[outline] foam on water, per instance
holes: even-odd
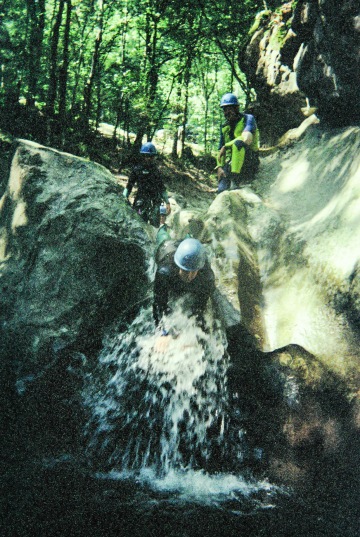
[[[152,468],[147,468],[140,471],[137,475],[136,480],[141,483],[149,486],[153,489],[160,492],[176,493],[176,495],[186,501],[197,501],[203,504],[212,504],[215,502],[227,502],[233,500],[242,500],[251,498],[262,493],[262,499],[268,499],[266,507],[273,506],[271,502],[278,493],[284,494],[285,490],[273,485],[266,480],[258,481],[243,478],[242,476],[228,473],[211,475],[201,470],[196,471],[192,470],[181,471],[173,470],[169,471],[164,477],[159,478]],[[119,472],[115,471],[111,471],[107,473],[97,473],[98,479],[119,480],[131,479],[134,475],[130,472],[125,471]]]
[[[86,432],[89,458],[96,464],[98,478],[127,479],[131,477],[159,491],[175,492],[187,498],[197,498],[203,502],[231,498],[235,493],[245,497],[260,491],[271,491],[271,485],[242,477],[247,449],[244,432],[239,420],[234,420],[231,410],[227,385],[228,356],[226,350],[226,341],[221,325],[209,310],[203,328],[183,313],[181,303],[165,322],[178,334],[170,339],[167,353],[154,352],[154,344],[161,334],[154,327],[150,310],[143,310],[126,331],[108,339],[100,356],[97,373],[88,376],[88,384],[84,394],[85,405],[89,413],[89,420]]]

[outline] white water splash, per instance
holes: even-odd
[[[242,497],[260,490],[267,490],[268,484],[246,481],[240,474],[246,452],[244,432],[238,420],[232,420],[227,384],[228,356],[226,350],[226,341],[221,325],[208,311],[203,328],[183,314],[180,305],[167,319],[167,323],[178,335],[172,339],[165,354],[154,352],[154,345],[160,334],[154,327],[150,310],[143,310],[126,331],[107,341],[99,359],[98,376],[90,375],[88,387],[84,392],[85,404],[90,414],[86,435],[88,439],[88,453],[99,468],[98,476],[127,479],[131,476],[159,491],[175,491],[186,497],[210,498],[230,497],[236,490]]]
[[[240,499],[251,499],[256,495],[262,494],[262,507],[273,507],[272,501],[277,493],[286,493],[285,489],[281,489],[275,486],[266,480],[258,481],[246,479],[240,475],[228,473],[223,473],[212,475],[199,470],[197,471],[192,470],[182,471],[171,470],[166,476],[159,478],[152,469],[143,469],[136,478],[144,484],[148,485],[153,489],[160,492],[176,493],[177,498],[185,501],[196,502],[209,505],[220,502],[227,502]],[[125,480],[133,477],[130,473],[125,471],[121,472],[113,471],[106,473],[98,473],[97,477],[101,479],[115,480]]]

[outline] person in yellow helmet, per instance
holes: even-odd
[[[250,114],[240,113],[238,98],[232,93],[227,93],[221,98],[220,107],[222,108],[226,122],[221,127],[221,131],[217,161],[218,193],[228,190],[239,188],[240,184],[245,184],[252,181],[258,168],[259,164],[258,149],[259,151],[259,131],[254,116]]]

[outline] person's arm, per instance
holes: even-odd
[[[241,138],[241,139],[247,146],[251,146],[251,145],[253,141],[253,134],[249,131],[243,131]]]
[[[217,168],[222,167],[225,165],[225,153],[224,149],[225,145],[225,141],[223,131],[221,126],[220,131],[220,137],[218,149],[217,162]]]
[[[251,146],[253,142],[255,133],[257,128],[256,121],[253,115],[249,114],[244,114],[244,127],[241,133],[237,136],[236,136],[232,142],[237,148],[239,150],[244,147],[245,148]]]
[[[171,214],[171,207],[170,205],[168,193],[163,180],[162,175],[158,167],[155,167],[153,171],[153,180],[155,181],[156,185],[157,192],[159,193],[162,201],[165,202],[166,206],[167,215]]]
[[[217,164],[216,168],[218,181],[220,181],[221,178],[226,175],[223,167],[224,167],[226,160],[226,156],[225,141],[223,131],[221,126],[220,133],[220,137],[218,150],[219,150],[217,157]]]
[[[201,279],[199,280],[196,289],[197,291],[194,297],[193,312],[199,320],[202,320],[203,313],[205,309],[210,296],[212,296],[215,290],[215,278],[214,273],[210,266],[209,262],[207,261],[201,275]]]
[[[156,272],[155,276],[154,285],[153,313],[153,316],[156,326],[159,326],[162,317],[168,310],[168,297],[169,293],[168,286],[169,269],[166,267],[160,267]]]
[[[166,205],[167,214],[168,216],[171,212],[171,208],[167,191],[168,190],[164,189],[161,195],[162,196],[162,200],[164,201]]]
[[[127,184],[123,192],[123,197],[126,199],[128,199],[131,193],[136,182],[136,175],[133,170],[132,172],[131,170],[130,175]]]
[[[245,125],[241,136],[241,140],[248,146],[252,144],[257,127],[256,121],[254,116],[250,114],[244,114],[245,120]]]
[[[252,144],[257,127],[255,118],[250,114],[244,114],[243,118],[244,122],[241,132],[236,132],[238,131],[238,127],[235,128],[235,137],[224,145],[221,150],[219,156],[222,152],[224,156],[227,148],[231,148],[235,145],[238,150],[248,147]]]

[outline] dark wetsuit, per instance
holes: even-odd
[[[169,302],[171,298],[176,299],[188,294],[191,299],[190,310],[190,315],[196,315],[201,322],[202,316],[209,298],[215,290],[215,277],[208,260],[202,269],[200,269],[196,277],[191,282],[187,283],[182,281],[179,276],[179,268],[173,260],[159,267],[155,275],[153,313],[156,326],[160,322],[162,315],[170,312]]]
[[[168,203],[169,199],[167,193],[161,174],[156,164],[151,161],[135,165],[130,173],[128,182],[126,186],[128,197],[136,184],[138,186],[133,205],[134,208],[146,222],[148,222],[157,227],[160,221],[159,208],[162,202]]]

